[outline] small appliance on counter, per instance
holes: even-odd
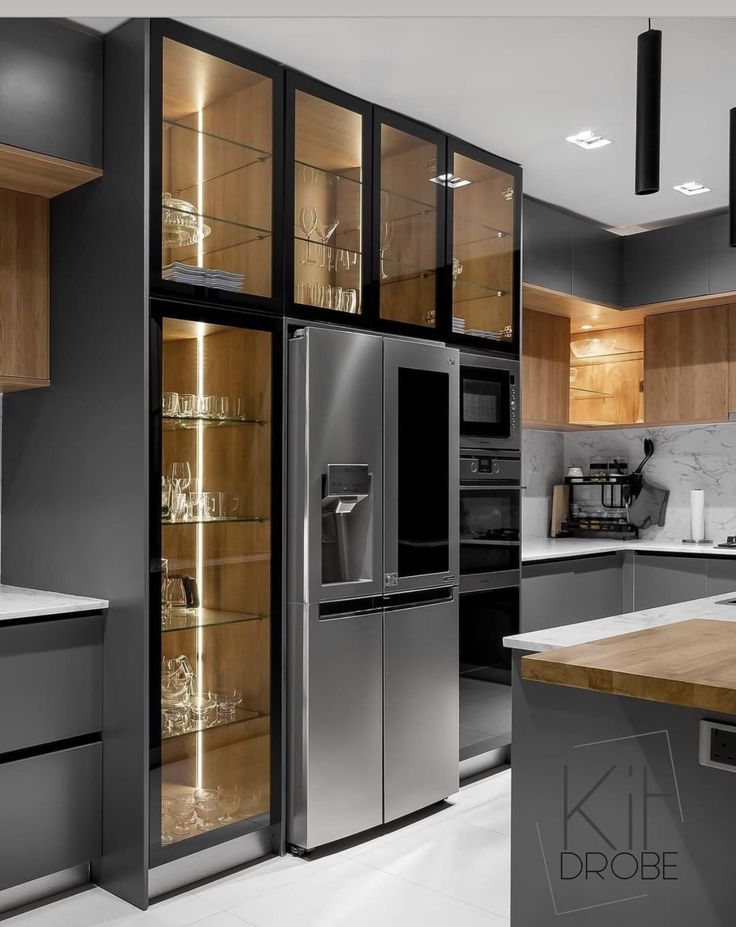
[[[555,487],[556,504],[550,534],[555,537],[600,538],[621,540],[638,539],[640,530],[664,523],[669,495],[668,490],[650,483],[645,483],[642,471],[654,452],[654,444],[648,437],[644,443],[645,456],[634,472],[628,473],[628,461],[617,457],[591,459],[588,476],[578,467],[569,467],[564,486]],[[565,513],[559,514],[560,500],[568,500]]]

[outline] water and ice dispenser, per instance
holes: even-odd
[[[372,578],[364,572],[370,570],[371,556],[371,523],[372,517],[371,476],[368,464],[327,464],[327,472],[323,474],[322,505],[322,584],[347,582]]]

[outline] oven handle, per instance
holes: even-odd
[[[478,483],[468,484],[460,482],[460,493],[468,490],[472,491],[501,490],[516,490],[521,491],[527,489],[527,486],[512,484],[507,484],[495,483],[490,481],[485,483]]]

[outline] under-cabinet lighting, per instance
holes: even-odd
[[[583,324],[581,325],[580,326],[580,330],[583,331],[592,330],[594,325],[590,324]]]
[[[586,150],[590,150],[602,147],[611,143],[611,140],[599,134],[593,130],[585,130],[573,135],[566,137],[566,141],[570,142]]]
[[[685,195],[690,196],[711,192],[711,189],[697,181],[690,181],[679,185],[675,185],[673,189]]]
[[[429,178],[431,182],[454,189],[462,186],[469,185],[472,181],[461,177],[452,173],[445,173],[437,176]]]

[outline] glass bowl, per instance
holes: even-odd
[[[183,247],[195,245],[211,234],[211,228],[202,221],[193,204],[185,200],[175,198],[170,193],[166,192],[162,196],[162,228],[163,246],[168,248]]]
[[[218,688],[208,692],[208,697],[216,703],[218,714],[224,717],[232,717],[236,710],[243,700],[243,694],[242,690],[229,688]]]

